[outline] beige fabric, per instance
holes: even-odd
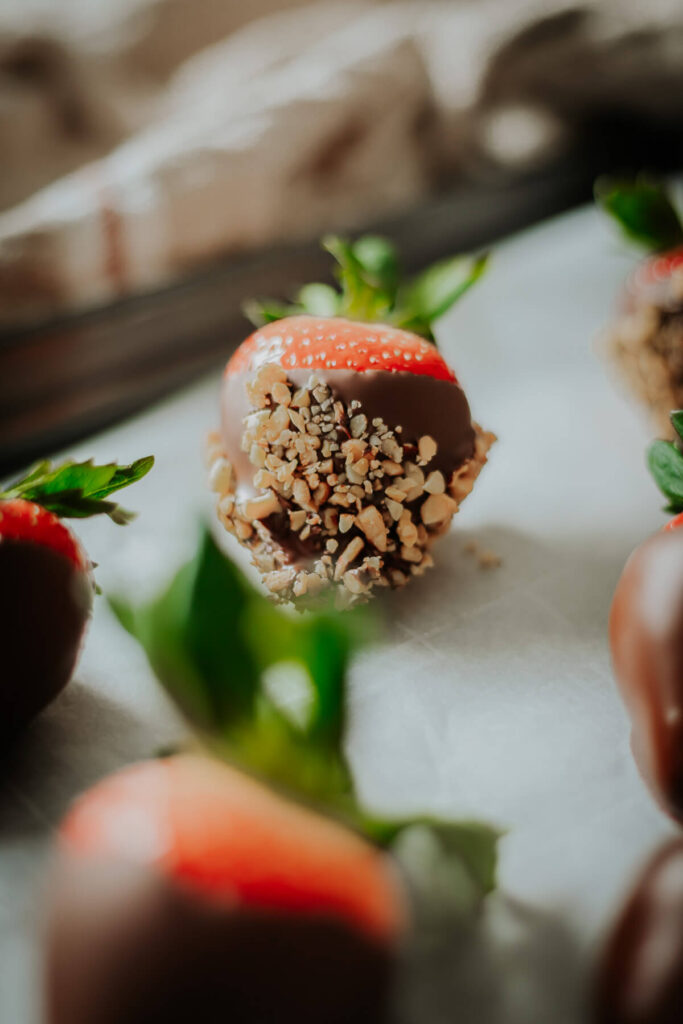
[[[6,0],[0,23],[0,145],[0,273],[0,323],[106,302],[121,294],[164,285],[220,254],[329,229],[355,226],[418,200],[439,178],[538,165],[566,147],[578,122],[598,102],[680,122],[683,118],[683,10],[678,0],[615,0],[578,4],[563,0],[395,0],[379,6],[362,2],[324,2],[243,22],[284,5],[282,0],[126,0],[116,5],[100,0],[71,0],[56,7],[45,0]]]

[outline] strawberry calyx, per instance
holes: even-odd
[[[135,515],[108,499],[111,494],[139,480],[149,472],[154,464],[154,456],[147,456],[127,465],[121,466],[115,463],[97,465],[91,460],[79,463],[69,460],[55,467],[47,460],[37,463],[24,477],[0,491],[0,501],[20,498],[38,505],[61,518],[86,518],[105,513],[117,525],[126,525]]]
[[[683,245],[683,221],[667,189],[660,183],[642,175],[632,179],[599,178],[595,185],[595,197],[597,202],[616,222],[627,239],[650,253],[667,253]],[[657,277],[663,272],[671,273],[674,267],[666,257],[662,263],[656,262],[649,271]]]
[[[670,420],[678,437],[676,442],[658,439],[653,442],[648,451],[648,466],[657,486],[666,498],[668,503],[664,510],[677,516],[667,528],[673,529],[677,528],[679,516],[683,511],[683,453],[682,449],[683,439],[683,409],[670,412]]]
[[[396,248],[387,238],[368,235],[353,241],[336,236],[328,236],[322,240],[323,247],[336,261],[335,275],[340,289],[324,283],[307,284],[300,289],[292,304],[269,300],[248,302],[244,307],[245,315],[258,327],[295,315],[306,314],[316,317],[341,317],[365,323],[380,323],[405,330],[435,344],[432,326],[484,273],[488,260],[487,253],[473,257],[459,255],[436,263],[412,278],[405,278],[402,272]]]

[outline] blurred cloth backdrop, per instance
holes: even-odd
[[[356,228],[407,207],[456,182],[508,179],[551,165],[615,126],[628,135],[636,124],[643,130],[642,165],[680,163],[683,116],[683,5],[680,0],[608,0],[580,3],[557,0],[428,0],[300,3],[280,0],[2,0],[0,20],[0,325],[12,325],[107,303],[116,298],[167,286],[218,257],[285,240],[308,238],[331,228]]]

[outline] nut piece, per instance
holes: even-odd
[[[399,538],[404,546],[411,546],[415,545],[418,539],[418,531],[416,526],[413,521],[409,510],[404,510],[400,519],[398,522],[397,531]]]
[[[351,418],[349,426],[353,438],[360,438],[367,428],[367,417],[363,414],[358,414]]]
[[[457,503],[446,494],[431,494],[422,505],[420,511],[421,519],[426,526],[434,525],[442,523],[457,511],[458,507]]]
[[[355,518],[352,514],[342,513],[339,518],[339,530],[342,534],[348,532],[354,524]]]
[[[286,383],[278,381],[271,387],[271,394],[274,402],[286,406],[286,407],[290,405],[291,397],[289,389]]]
[[[287,588],[293,583],[296,576],[296,570],[292,567],[267,573],[264,577],[264,581],[266,585],[271,592],[277,593]]]
[[[279,502],[275,494],[271,491],[264,495],[249,500],[245,502],[241,511],[243,518],[250,521],[265,519],[272,514],[278,511],[280,507]]]
[[[363,549],[363,540],[359,537],[354,537],[349,543],[337,560],[334,575],[334,579],[338,581],[343,578],[344,574]]]
[[[429,435],[425,435],[419,439],[418,446],[418,451],[421,463],[424,465],[433,459],[437,452],[438,446],[435,440]]]
[[[254,408],[259,409],[265,408],[268,404],[268,397],[274,385],[278,383],[286,384],[287,379],[286,372],[279,366],[273,363],[268,363],[261,367],[252,382],[246,384],[246,389],[248,398]]]
[[[438,470],[430,473],[425,482],[424,486],[424,490],[431,494],[440,494],[444,493],[446,488],[445,479],[442,473]]]
[[[233,480],[233,468],[229,461],[223,457],[218,457],[212,464],[209,474],[209,484],[212,491],[220,494],[228,492],[231,489]]]
[[[387,550],[387,530],[381,515],[377,507],[373,505],[368,505],[356,516],[356,522],[358,526],[368,539],[379,551],[383,552]]]

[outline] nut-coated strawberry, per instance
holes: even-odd
[[[221,388],[221,431],[211,437],[208,450],[212,488],[218,495],[218,514],[224,526],[249,548],[269,590],[279,599],[307,606],[331,589],[340,608],[366,599],[379,587],[399,587],[434,564],[431,549],[471,490],[494,437],[473,423],[467,399],[454,373],[435,346],[430,325],[481,275],[485,261],[446,261],[407,283],[400,282],[394,249],[385,240],[368,238],[352,243],[328,239],[327,246],[339,263],[340,294],[323,284],[303,287],[294,306],[260,306],[256,318],[262,326],[242,343],[228,363]]]

